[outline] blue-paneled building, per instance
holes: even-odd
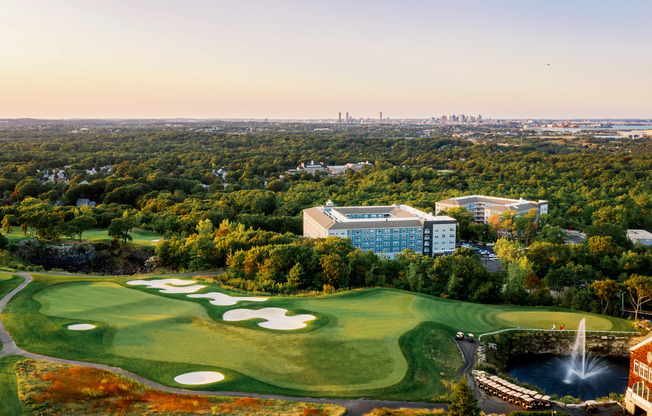
[[[367,251],[371,251],[392,258],[397,254],[407,249],[429,256],[451,253],[455,251],[456,220],[447,216],[435,216],[404,205],[341,207],[336,207],[329,201],[325,206],[315,207],[303,210],[304,237],[323,238],[334,236],[350,239],[355,247]]]

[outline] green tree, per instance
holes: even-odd
[[[595,294],[598,298],[601,304],[602,308],[602,313],[606,314],[611,301],[615,296],[621,290],[621,286],[616,281],[609,279],[596,281],[591,284],[590,288]]]
[[[126,245],[128,240],[129,241],[133,240],[130,234],[134,226],[133,222],[131,218],[114,218],[111,222],[108,228],[108,235],[112,237],[117,241],[122,240],[124,245]]]
[[[628,296],[635,310],[635,319],[637,319],[638,313],[642,306],[646,303],[652,300],[652,277],[634,274],[629,279],[624,282],[624,286],[627,291]]]
[[[449,416],[481,416],[481,411],[478,406],[472,390],[465,376],[464,378],[455,385],[451,402],[449,406]]]
[[[88,215],[78,215],[72,220],[67,224],[71,233],[76,236],[81,243],[83,232],[89,230],[98,223],[92,216]]]
[[[4,230],[5,234],[12,234],[14,225],[17,225],[18,220],[15,215],[11,214],[7,214],[9,215],[5,215],[0,225],[3,232]]]
[[[7,248],[9,244],[9,242],[7,238],[3,235],[0,232],[0,250],[3,250]]]

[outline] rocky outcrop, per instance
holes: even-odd
[[[569,355],[575,339],[575,332],[560,332],[525,333],[515,334],[510,344],[509,355],[540,354]],[[625,336],[592,334],[586,334],[586,349],[594,355],[607,356],[628,356],[628,350],[633,344],[632,337]]]
[[[60,269],[70,272],[75,272],[112,275],[127,275],[152,272],[159,267],[160,260],[149,251],[140,248],[130,247],[122,247],[99,243],[94,245],[89,243],[49,243],[34,239],[21,241],[15,244],[13,250],[17,257],[27,262],[43,266],[46,269]]]
[[[78,271],[82,268],[89,267],[96,253],[96,249],[93,245],[88,243],[70,244],[55,244],[43,242],[37,239],[31,239],[29,240],[24,240],[14,244],[14,254],[19,258],[24,261],[42,266],[47,269],[56,268],[73,271]]]

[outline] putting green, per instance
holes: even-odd
[[[193,371],[215,370],[225,374],[225,381],[201,388],[227,389],[252,386],[253,391],[300,392],[307,394],[349,396],[356,395],[379,396],[381,391],[398,392],[398,386],[408,390],[420,383],[409,366],[423,365],[422,347],[413,340],[429,337],[405,336],[417,327],[445,334],[434,347],[453,355],[458,352],[451,336],[457,331],[481,333],[512,327],[549,329],[554,322],[572,330],[582,317],[587,317],[587,329],[630,330],[625,320],[551,308],[541,309],[523,307],[471,304],[389,289],[371,289],[315,298],[271,298],[263,304],[253,302],[243,305],[214,306],[205,298],[191,298],[182,294],[160,294],[157,289],[134,288],[107,281],[81,282],[62,277],[59,283],[50,275],[45,281],[30,284],[19,300],[12,301],[9,312],[3,315],[5,324],[19,345],[29,350],[53,355],[111,363],[169,385],[175,385],[174,376]],[[306,330],[276,331],[259,327],[257,319],[241,322],[227,322],[221,319],[225,311],[241,308],[279,307],[289,310],[291,315],[308,313],[320,317],[315,321],[308,321]],[[71,331],[66,329],[69,324],[86,323],[97,325],[93,331]],[[447,363],[435,363],[435,375],[446,371],[446,377],[454,378],[455,368],[444,368]],[[452,356],[447,360],[456,367],[461,364],[460,357]],[[223,289],[209,284],[200,293]],[[433,383],[442,383],[438,375]]]

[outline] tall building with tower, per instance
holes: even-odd
[[[338,124],[342,124],[342,115],[340,111],[338,114]]]
[[[378,122],[381,123],[382,123],[383,119],[382,111],[378,113]]]

